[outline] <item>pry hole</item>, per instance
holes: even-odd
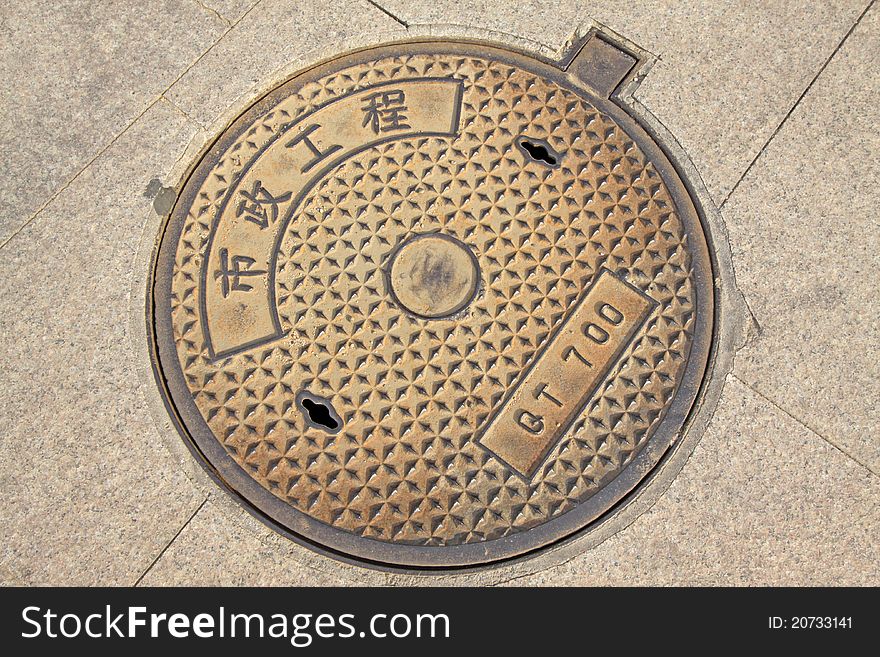
[[[517,142],[518,146],[530,157],[534,160],[543,162],[551,166],[555,166],[558,161],[558,155],[551,150],[547,145],[526,139],[521,137]]]
[[[330,409],[329,404],[317,401],[307,398],[302,398],[301,403],[311,422],[316,425],[324,427],[330,430],[335,430],[339,428],[339,423],[333,416]]]

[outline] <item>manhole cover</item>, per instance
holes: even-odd
[[[152,290],[157,369],[180,428],[218,479],[266,521],[292,537],[340,555],[392,566],[449,567],[491,562],[524,554],[586,528],[640,483],[673,443],[694,401],[705,369],[712,331],[713,301],[711,265],[699,218],[684,185],[654,140],[613,99],[613,91],[638,62],[594,34],[574,57],[555,65],[485,44],[425,41],[368,49],[318,65],[279,86],[230,126],[202,158],[185,184],[161,239]]]

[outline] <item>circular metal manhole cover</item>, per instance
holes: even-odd
[[[707,245],[695,207],[677,173],[656,143],[613,99],[613,91],[637,61],[594,35],[570,61],[554,65],[485,44],[417,41],[356,52],[312,68],[279,86],[233,123],[195,166],[170,216],[158,250],[152,292],[157,371],[181,430],[218,478],[273,527],[313,546],[377,564],[411,567],[447,567],[480,564],[521,555],[575,533],[597,519],[639,484],[673,443],[693,403],[707,364],[713,317],[712,273]]]

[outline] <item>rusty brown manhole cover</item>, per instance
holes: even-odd
[[[201,158],[186,181],[160,241],[152,290],[157,373],[180,429],[212,472],[252,511],[288,536],[341,556],[397,567],[453,567],[517,557],[571,535],[592,524],[640,484],[673,443],[695,400],[707,363],[713,324],[712,270],[700,219],[681,179],[653,138],[615,100],[614,91],[637,65],[636,59],[594,35],[564,63],[545,62],[486,44],[426,41],[372,48],[339,57],[297,75],[268,94],[229,127]]]

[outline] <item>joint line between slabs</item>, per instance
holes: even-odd
[[[723,208],[763,154],[769,145],[781,130],[795,110],[842,47],[870,9],[875,4],[876,0],[871,0],[853,23],[834,49],[821,66],[818,71],[775,129],[749,164],[746,169],[719,205],[719,210]]]
[[[161,95],[151,101],[139,114],[92,157],[87,161],[85,165],[52,194],[43,204],[0,245],[1,250],[8,244],[21,232],[37,218],[55,199],[67,189],[100,157],[109,149],[139,120],[153,107],[161,100]]]
[[[368,3],[388,16],[406,28],[409,27],[408,23],[393,13],[382,6],[374,0],[366,0]]]
[[[133,587],[137,587],[145,577],[153,568],[164,555],[169,548],[177,539],[184,530],[191,522],[194,518],[202,509],[208,501],[210,497],[206,497],[178,530],[175,534],[150,564],[138,578],[133,585]]]
[[[751,385],[735,374],[731,373],[730,376],[769,404],[774,408],[812,433],[845,456],[847,458],[866,470],[874,477],[880,477],[872,468],[844,450],[833,441],[811,426],[785,409],[772,399],[765,394],[757,390]]]

